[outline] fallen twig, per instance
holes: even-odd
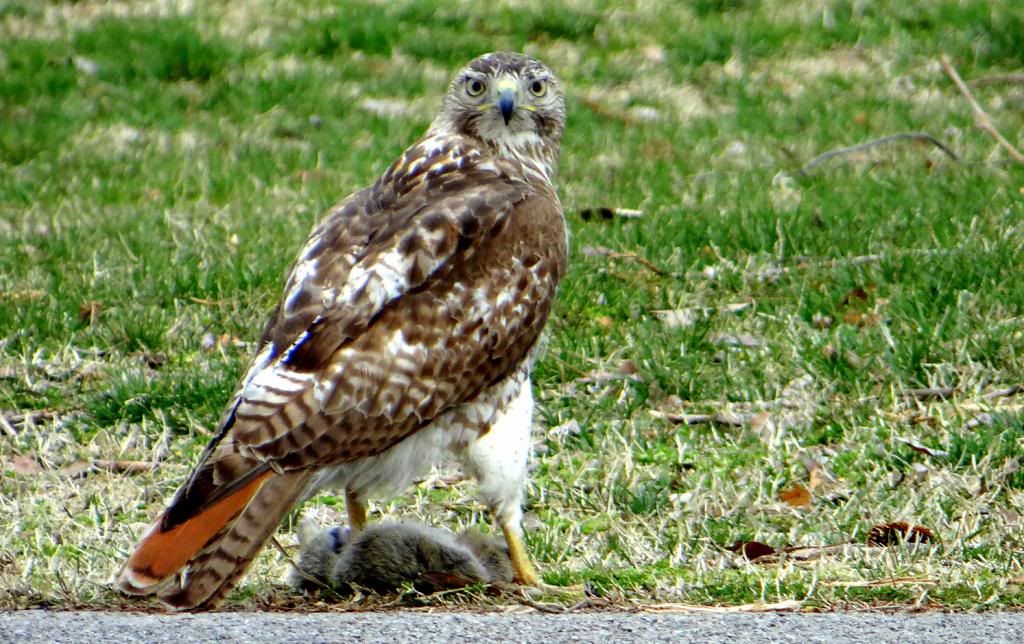
[[[732,606],[708,606],[679,603],[668,603],[648,605],[639,607],[639,612],[684,612],[707,613],[730,613],[763,612],[800,611],[803,603],[798,600],[785,600],[774,603],[756,603]]]
[[[126,460],[115,460],[95,459],[91,462],[93,468],[119,474],[137,474],[149,472],[156,467],[156,463],[146,461]]]
[[[1024,384],[1016,384],[1014,385],[1000,389],[991,391],[984,394],[983,398],[990,400],[998,398],[1009,397],[1015,396],[1024,393]]]
[[[956,393],[956,389],[952,387],[928,387],[926,388],[921,388],[905,390],[902,395],[907,398],[921,400],[944,399],[949,397]]]
[[[816,167],[835,157],[849,155],[882,145],[898,141],[909,140],[929,143],[938,148],[956,162],[959,158],[948,146],[929,134],[916,132],[893,134],[856,145],[833,150],[820,154],[809,161],[798,170],[799,174],[806,176]]]
[[[748,559],[751,564],[765,565],[776,564],[783,561],[804,562],[816,560],[831,555],[843,553],[850,549],[859,546],[854,541],[849,540],[832,545],[788,546],[774,549],[774,552],[767,553]]]
[[[614,253],[608,256],[612,259],[626,259],[635,261],[660,276],[669,276],[668,272],[662,269],[649,260],[634,252],[627,252],[623,253]]]
[[[85,416],[84,412],[78,411],[72,411],[64,413],[52,410],[38,410],[19,413],[0,410],[0,434],[13,438],[20,432],[33,429],[37,423],[44,421],[51,421],[53,429],[60,429],[70,422]]]
[[[944,450],[936,449],[928,447],[913,439],[900,437],[895,437],[895,440],[908,446],[916,452],[924,454],[933,457],[949,457],[949,452]]]
[[[939,584],[940,580],[924,578],[900,577],[902,578],[883,579],[868,581],[831,581],[823,582],[823,585],[830,587],[857,588],[870,588],[906,585],[926,584],[931,585]]]
[[[0,430],[4,434],[11,438],[14,438],[18,435],[13,425],[5,418],[3,414],[0,414]]]
[[[591,256],[603,256],[612,259],[623,259],[635,261],[660,276],[668,276],[671,274],[649,260],[635,252],[619,252],[605,247],[597,246],[589,246],[583,249],[583,254]]]
[[[968,85],[978,87],[995,84],[1012,83],[1024,83],[1024,73],[1010,73],[1006,74],[998,74],[976,78],[966,82]]]
[[[529,607],[546,614],[562,614],[568,612],[568,608],[558,604],[543,602],[538,602],[530,598],[522,592],[512,593],[511,597],[521,604]]]
[[[657,410],[650,410],[650,414],[655,418],[666,420],[673,423],[690,425],[709,424],[717,424],[735,427],[742,427],[750,424],[756,414],[748,413],[741,414],[722,412],[714,414],[684,414],[668,412]]]
[[[157,464],[149,461],[117,460],[95,459],[89,461],[85,460],[77,461],[65,467],[61,468],[60,473],[69,478],[83,478],[94,472],[104,471],[116,474],[127,474],[131,475],[147,473],[155,469]]]
[[[39,410],[23,412],[11,412],[0,410],[0,425],[6,431],[13,431],[18,427],[26,424],[31,425],[37,422],[55,419],[62,417],[62,413],[52,410]],[[64,418],[71,419],[81,417],[83,412],[73,411],[63,415]]]
[[[976,100],[956,70],[952,65],[950,59],[947,55],[942,55],[941,60],[943,68],[956,85],[973,110],[976,125],[995,139],[1017,162],[1024,164],[1024,155],[1003,136],[994,125],[991,119]]]

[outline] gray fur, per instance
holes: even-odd
[[[515,577],[509,553],[507,542],[499,537],[486,535],[476,530],[468,529],[458,536],[458,541],[472,552],[489,574],[489,578],[484,581],[493,583],[498,582],[511,583]]]
[[[395,591],[408,582],[415,582],[427,573],[441,573],[458,577],[470,582],[484,583],[512,581],[513,573],[506,544],[499,538],[486,536],[474,531],[467,531],[457,536],[450,531],[417,523],[383,523],[369,526],[349,540],[346,530],[336,528],[321,530],[300,529],[300,552],[296,570],[290,572],[288,582],[295,590],[306,591],[328,586],[343,593],[351,592],[353,585],[383,593]]]
[[[296,568],[289,569],[287,581],[294,589],[304,591],[316,590],[330,585],[330,579],[340,551],[348,538],[348,529],[337,527],[322,530],[311,524],[303,522],[299,529],[300,551]]]

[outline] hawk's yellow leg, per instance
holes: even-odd
[[[540,585],[540,579],[528,556],[521,530],[508,526],[502,526],[503,533],[509,550],[509,554],[515,575],[515,582],[525,585],[536,586]]]

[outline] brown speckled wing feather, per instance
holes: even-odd
[[[460,139],[430,139],[415,144],[369,189],[353,194],[327,216],[303,247],[286,284],[284,296],[266,328],[260,350],[222,422],[222,428],[166,515],[165,526],[176,524],[268,468],[283,471],[341,462],[380,453],[448,410],[475,397],[484,388],[514,371],[529,354],[545,324],[565,264],[566,238],[560,204],[549,183],[522,174],[514,163],[497,161]]]

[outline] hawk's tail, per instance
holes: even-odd
[[[168,530],[162,529],[162,515],[145,535],[118,574],[118,585],[126,592],[143,595],[155,594],[164,603],[179,610],[216,608],[244,574],[252,561],[276,529],[283,516],[300,500],[310,476],[310,472],[294,472],[280,475],[267,472],[201,512]],[[176,574],[181,583],[167,583]]]

